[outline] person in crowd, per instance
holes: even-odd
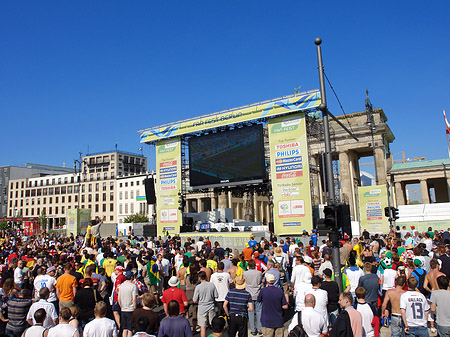
[[[72,315],[71,312],[70,308],[65,307],[60,311],[59,318],[59,324],[49,329],[48,333],[48,337],[79,337],[79,334],[78,329],[75,328],[69,324],[70,319]]]
[[[217,264],[217,271],[213,273],[211,277],[210,282],[214,284],[218,293],[218,296],[216,300],[216,303],[218,310],[219,315],[223,316],[223,305],[225,298],[228,293],[230,289],[230,285],[234,283],[231,277],[228,273],[224,271],[224,265],[222,261]],[[249,263],[252,261],[255,262],[252,259]]]
[[[250,294],[252,298],[253,310],[248,312],[250,329],[253,336],[255,336],[262,333],[261,320],[261,309],[262,311],[261,302],[257,301],[262,285],[262,281],[263,277],[261,271],[256,270],[254,261],[250,260],[248,264],[248,270],[242,273],[246,280],[246,289]]]
[[[266,273],[265,278],[267,283],[266,287],[260,290],[257,301],[262,303],[261,322],[263,335],[270,337],[283,337],[284,333],[283,309],[288,309],[288,304],[281,288],[275,286],[275,275]]]
[[[240,337],[246,337],[248,333],[248,312],[253,312],[253,305],[252,298],[249,292],[245,290],[246,286],[246,281],[245,276],[241,275],[236,277],[235,283],[235,287],[228,292],[223,303],[223,308],[226,315],[229,319],[229,337],[235,337],[238,332]]]
[[[127,270],[125,274],[126,280],[119,286],[118,291],[118,303],[120,307],[121,311],[121,327],[123,331],[123,337],[131,337],[133,332],[132,319],[132,315],[137,306],[138,289],[137,289],[136,285],[131,282],[134,276],[133,270]]]
[[[332,279],[332,270],[327,268],[323,273],[325,278],[321,284],[321,288],[327,292],[327,304],[328,320],[330,325],[332,326],[335,324],[337,317],[339,313],[339,287],[337,283]]]
[[[155,304],[153,295],[147,292],[142,295],[142,304],[143,304],[142,308],[138,308],[133,311],[132,320],[133,326],[135,327],[134,331],[137,331],[137,322],[139,318],[144,317],[147,319],[147,326],[145,332],[151,335],[157,335],[159,328],[159,324],[160,320],[159,316],[156,312],[152,310]]]
[[[206,331],[207,327],[214,317],[215,315],[215,299],[219,296],[216,287],[211,283],[207,281],[207,275],[204,271],[200,271],[199,274],[200,284],[196,286],[193,297],[193,302],[198,303],[198,309],[197,316],[198,324],[201,329],[201,337],[206,337]]]
[[[27,315],[32,304],[31,295],[30,291],[27,289],[22,289],[17,297],[13,296],[9,296],[9,298],[6,303],[8,310],[8,320],[5,331],[8,336],[13,337],[20,337],[28,325],[27,320]]]
[[[430,299],[431,304],[430,307],[431,311],[436,314],[436,325],[438,336],[450,336],[450,302],[449,279],[444,275],[442,275],[437,278],[438,289],[432,291]]]
[[[372,263],[366,262],[364,265],[364,272],[365,274],[360,277],[358,283],[358,287],[363,287],[366,291],[366,296],[365,301],[371,304],[377,308],[379,284],[380,281],[377,275],[372,273],[372,267],[373,267]]]
[[[337,318],[335,324],[334,324],[329,337],[345,336],[362,337],[363,333],[362,322],[362,318],[360,313],[354,309],[352,305],[353,297],[351,293],[347,292],[340,293],[339,302],[341,309],[343,309]]]
[[[377,319],[377,309],[365,300],[366,296],[366,291],[364,287],[357,287],[355,291],[356,296],[357,300],[355,307],[356,310],[361,314],[363,330],[363,337],[374,337],[375,335],[374,326],[373,328],[374,319]]]
[[[350,292],[354,299],[355,299],[355,291],[359,283],[359,279],[364,275],[362,270],[358,267],[356,265],[356,259],[352,256],[350,256],[348,260],[349,266],[349,267],[345,269],[342,275],[342,276],[344,280],[344,283],[346,279],[346,287],[345,292]]]
[[[31,326],[37,322],[33,318],[36,311],[40,309],[44,309],[46,313],[46,318],[43,324],[44,327],[48,329],[58,324],[58,316],[56,312],[55,306],[47,301],[49,297],[49,289],[46,287],[44,287],[39,290],[39,296],[40,300],[32,304],[28,312],[27,317],[27,321]]]
[[[185,317],[179,315],[180,310],[178,301],[172,300],[168,304],[168,316],[164,318],[161,322],[158,334],[158,336],[165,337],[163,336],[178,337],[192,337],[192,332],[190,327],[189,322]],[[205,337],[206,335],[206,326],[205,328]],[[206,281],[206,274],[205,279]]]
[[[168,316],[168,304],[172,299],[178,302],[180,309],[179,314],[184,314],[185,316],[187,305],[188,307],[188,302],[185,291],[178,287],[181,281],[175,276],[173,276],[169,279],[168,284],[169,288],[164,291],[161,301],[163,302],[164,311]]]
[[[220,316],[215,316],[211,324],[211,327],[213,331],[208,337],[222,337],[225,330],[226,322],[224,318]]]
[[[56,286],[56,293],[59,300],[59,307],[60,311],[63,307],[69,307],[73,305],[74,298],[78,287],[78,283],[76,278],[70,274],[72,269],[72,265],[70,263],[66,263],[64,267],[64,274],[57,279]]]
[[[38,336],[47,337],[49,332],[47,328],[44,325],[44,321],[46,320],[46,316],[47,314],[44,308],[40,308],[35,311],[31,320],[29,321],[32,321],[31,327],[28,328],[23,332],[22,337],[34,337]]]
[[[93,288],[93,282],[91,278],[85,278],[80,288],[75,295],[73,303],[77,305],[79,312],[77,316],[79,323],[81,329],[83,329],[88,322],[94,318],[94,310],[96,303],[102,300],[102,299],[98,290]]]
[[[384,297],[384,300],[382,304],[381,312],[382,318],[389,317],[388,304],[389,302],[391,307],[391,337],[399,337],[404,335],[404,327],[402,322],[402,318],[400,306],[400,297],[405,293],[404,286],[406,283],[406,276],[398,276],[396,279],[396,287],[387,291]]]
[[[416,277],[410,277],[407,281],[408,287],[408,291],[404,293],[400,296],[400,307],[405,334],[412,336],[416,336],[420,337],[425,336],[429,336],[427,327],[429,308],[428,302],[423,294],[416,290],[418,282]]]
[[[301,316],[301,320],[302,326],[305,332],[308,337],[320,337],[322,334],[325,335],[328,333],[328,325],[326,323],[322,314],[314,309],[316,305],[315,298],[314,294],[307,294],[304,299],[305,307],[302,311]],[[291,323],[288,328],[288,331],[292,331],[298,323],[299,314],[295,314],[293,318]]]
[[[94,313],[95,319],[87,323],[83,331],[83,337],[117,337],[118,335],[117,326],[113,320],[105,317],[107,312],[107,306],[104,301],[100,301],[95,304]]]
[[[314,310],[320,313],[323,317],[325,325],[328,327],[328,314],[327,310],[328,300],[328,294],[326,290],[321,289],[322,282],[322,278],[318,275],[314,275],[311,279],[312,288],[306,292],[306,295],[310,294],[314,295],[314,304],[315,302]],[[306,302],[305,305],[306,308]]]

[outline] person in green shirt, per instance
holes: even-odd
[[[429,234],[431,239],[434,240],[434,233],[432,229],[432,227],[428,227],[428,231],[427,232],[425,232]]]

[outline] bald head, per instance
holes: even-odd
[[[306,307],[314,307],[315,305],[315,298],[313,294],[307,294],[305,297],[305,302],[304,300],[305,306]]]

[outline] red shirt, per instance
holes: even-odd
[[[118,302],[118,291],[119,287],[126,279],[125,275],[121,274],[119,274],[116,278],[114,286],[115,291],[114,292],[113,302]]]
[[[184,303],[182,302],[187,302],[187,298],[185,292],[183,290],[176,287],[170,287],[170,288],[164,291],[161,300],[162,302],[167,304],[172,300],[174,300],[178,302],[180,307],[180,313],[184,313],[185,311]]]

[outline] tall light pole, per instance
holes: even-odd
[[[76,177],[78,173],[78,197],[77,208],[80,209],[80,205],[81,189],[81,173],[83,169],[83,163],[85,163],[83,159],[82,158],[82,152],[79,152],[79,159],[74,159],[74,174]]]
[[[331,143],[328,115],[329,115],[327,104],[324,77],[324,71],[321,48],[320,46],[322,42],[321,38],[316,38],[314,42],[316,43],[318,65],[321,97],[321,103],[318,108],[322,111],[324,133],[326,173],[326,179],[328,187],[327,203],[334,211],[334,217],[336,226],[340,225],[336,223],[337,216],[337,212],[334,183],[334,178],[332,168],[332,162]],[[333,266],[335,279],[338,284],[340,292],[342,292],[342,279],[340,267],[339,236],[338,228],[334,228],[330,233],[330,240],[333,244],[332,252],[333,260]]]

